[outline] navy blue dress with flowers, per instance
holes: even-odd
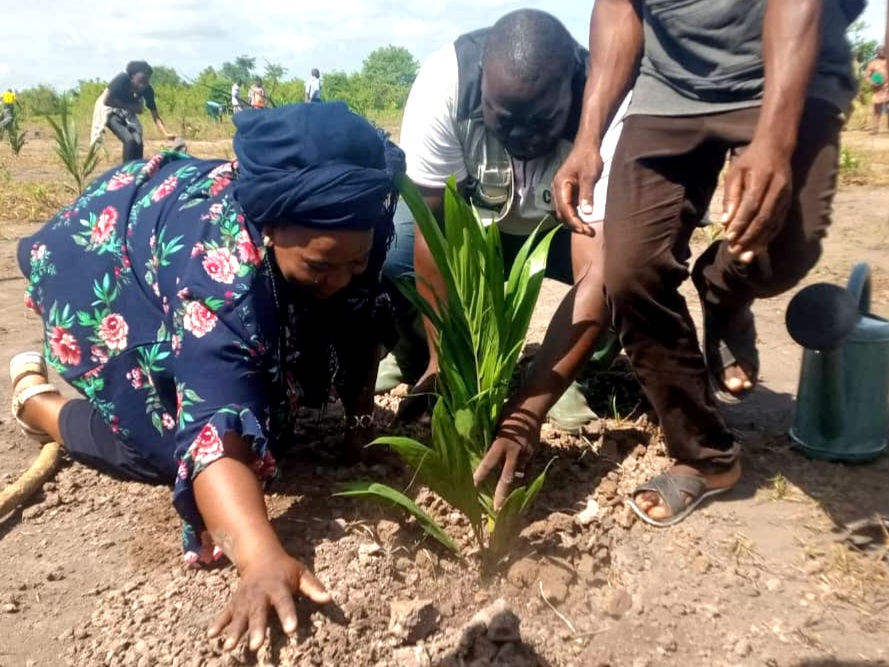
[[[337,322],[323,308],[317,317],[282,280],[256,234],[250,230],[232,193],[237,163],[194,159],[167,152],[148,160],[125,164],[95,181],[79,199],[59,213],[39,231],[19,244],[19,264],[29,281],[25,302],[44,322],[46,361],[99,410],[118,438],[132,444],[157,470],[175,477],[174,504],[184,519],[184,547],[189,563],[214,557],[193,497],[192,479],[223,454],[222,436],[232,431],[252,441],[254,471],[264,480],[278,472],[273,452],[284,448],[292,435],[295,408],[308,391],[300,379],[322,372],[324,393],[335,378],[327,373],[336,354],[318,322]],[[377,295],[371,290],[338,299],[340,309],[353,314],[375,310]],[[313,345],[332,355],[319,364],[319,355],[305,353]],[[369,284],[375,283],[382,257],[369,270]],[[309,372],[299,373],[301,359],[316,364]],[[276,449],[273,437],[285,442]]]

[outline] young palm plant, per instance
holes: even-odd
[[[56,147],[56,152],[75,184],[67,186],[77,194],[82,193],[91,175],[97,167],[100,155],[98,142],[90,146],[82,157],[77,129],[75,121],[71,114],[69,100],[63,99],[60,104],[61,108],[59,119],[47,118],[52,128]]]
[[[438,334],[436,344],[439,364],[438,395],[431,420],[431,442],[427,445],[406,437],[380,437],[371,444],[391,447],[413,470],[418,480],[467,517],[488,564],[498,562],[517,531],[521,515],[527,510],[545,481],[546,469],[529,485],[514,489],[498,512],[494,510],[491,490],[475,488],[472,474],[492,440],[521,352],[545,272],[545,263],[553,232],[541,238],[536,231],[525,242],[506,276],[500,236],[496,225],[484,226],[473,208],[460,195],[452,178],[445,191],[444,230],[439,226],[415,185],[403,177],[398,186],[429,248],[446,286],[446,297],[434,305],[421,298],[412,282],[399,285],[407,297],[433,324]],[[379,483],[349,483],[340,496],[375,496],[395,503],[410,513],[428,533],[454,552],[459,550],[445,531],[404,493]]]
[[[9,145],[15,156],[19,155],[26,142],[26,132],[20,128],[18,117],[14,117],[13,121],[5,128]]]

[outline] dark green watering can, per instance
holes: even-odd
[[[889,439],[889,321],[870,313],[870,267],[863,263],[854,267],[846,289],[825,283],[815,284],[800,291],[789,304],[786,321],[791,337],[805,348],[797,396],[794,423],[789,434],[797,447],[812,458],[850,462],[873,459],[886,450]]]

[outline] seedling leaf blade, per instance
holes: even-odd
[[[424,531],[454,553],[459,555],[459,550],[456,544],[434,520],[414,502],[404,494],[386,485],[374,482],[352,482],[343,486],[343,490],[334,494],[335,496],[352,497],[374,497],[391,502],[397,505],[413,516]]]

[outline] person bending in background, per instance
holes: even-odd
[[[99,96],[94,109],[91,144],[99,140],[106,126],[122,143],[122,156],[123,162],[142,159],[144,150],[142,125],[138,117],[147,107],[157,128],[165,138],[173,141],[176,137],[166,127],[158,111],[154,89],[151,85],[152,68],[146,61],[131,61],[126,65],[126,69],[111,80],[106,90]]]

